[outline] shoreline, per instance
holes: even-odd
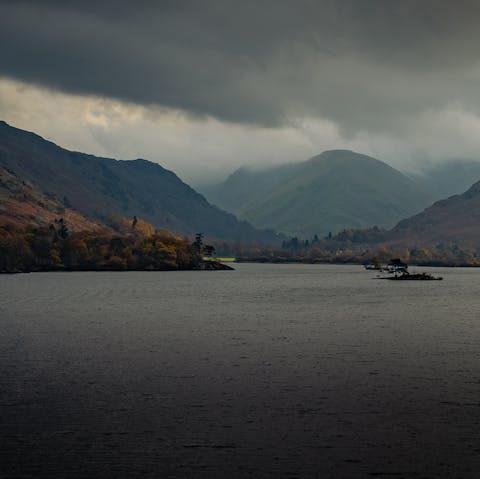
[[[11,271],[0,271],[0,275],[32,274],[33,273],[61,273],[84,272],[93,272],[97,273],[108,272],[128,273],[129,272],[144,272],[148,273],[161,272],[199,271],[235,271],[233,267],[219,262],[215,262],[215,266],[208,266],[183,269],[128,269],[88,268],[85,269],[81,268],[60,268]],[[351,266],[359,266],[363,267],[364,263],[357,262],[341,261],[336,262],[330,261],[285,261],[279,260],[237,259],[236,263],[249,264],[268,264],[287,265],[291,264],[318,265]],[[436,263],[437,264],[412,263],[408,266],[415,267],[446,268],[467,268],[472,269],[479,268],[480,265],[458,264]]]
[[[235,268],[217,261],[204,261],[194,268],[166,268],[162,269],[146,268],[143,269],[139,268],[126,269],[104,268],[61,268],[63,267],[56,268],[40,269],[8,271],[0,271],[0,275],[27,274],[33,273],[56,272],[62,273],[75,272],[152,272],[164,272],[187,271],[225,271],[234,270]]]
[[[354,265],[363,266],[367,263],[365,261],[349,260],[330,260],[308,259],[303,260],[284,258],[286,259],[276,258],[271,259],[267,258],[237,258],[235,263],[254,263],[277,264],[313,264],[336,265]],[[419,267],[445,267],[452,268],[456,267],[479,268],[480,264],[457,263],[447,262],[434,261],[430,262],[420,262],[416,263],[412,262],[408,266]]]

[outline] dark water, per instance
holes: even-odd
[[[177,478],[284,477],[353,478],[361,477],[430,478],[480,478],[480,270],[464,269],[436,270],[446,278],[441,282],[395,282],[371,280],[373,274],[358,267],[302,265],[243,265],[233,272],[129,273],[52,273],[0,277],[0,474],[4,477]]]

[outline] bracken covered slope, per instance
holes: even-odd
[[[31,184],[21,179],[12,171],[0,165],[0,225],[12,224],[16,226],[25,226],[29,225],[42,226],[47,226],[63,218],[70,231],[100,231],[109,230],[106,226],[90,219],[75,210],[68,208],[53,197],[48,197]]]

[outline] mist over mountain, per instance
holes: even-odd
[[[246,222],[238,221],[235,216],[209,204],[205,198],[179,179],[174,173],[146,160],[121,161],[65,150],[35,134],[11,127],[6,122],[0,122],[0,165],[7,168],[20,178],[27,181],[44,194],[92,219],[103,221],[114,215],[129,217],[138,216],[159,228],[164,228],[180,234],[191,235],[200,231],[210,238],[248,241],[273,241],[276,237],[271,233],[258,231]]]
[[[432,201],[432,195],[414,181],[385,163],[371,157],[346,150],[331,150],[316,156],[305,162],[276,167],[261,171],[242,169],[235,171],[225,182],[202,190],[211,202],[234,213],[258,227],[271,228],[286,234],[305,236],[316,234],[323,235],[346,228],[360,228],[368,226],[392,227],[401,219],[420,211]]]
[[[431,193],[435,199],[440,199],[465,192],[475,182],[480,180],[480,161],[469,159],[453,159],[441,162],[428,163],[422,166],[419,173],[411,173],[407,174],[423,188]]]

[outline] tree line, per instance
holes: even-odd
[[[145,233],[136,229],[135,218],[130,233],[120,234],[106,231],[100,232],[90,231],[70,232],[62,218],[47,227],[20,227],[12,225],[0,226],[0,272],[13,272],[70,270],[113,270],[117,271],[128,270],[178,270],[197,269],[202,261],[202,255],[191,241],[165,232],[154,232]]]
[[[284,239],[279,246],[272,245],[268,246],[256,244],[214,243],[220,255],[228,255],[235,256],[238,262],[247,262],[251,261],[281,263],[295,262],[314,263],[341,263],[364,264],[377,260],[382,263],[386,263],[392,258],[398,258],[407,263],[428,266],[480,266],[480,249],[474,250],[463,248],[454,243],[448,244],[440,243],[432,245],[414,245],[389,243],[386,231],[375,226],[364,230],[345,229],[336,235],[329,234],[321,239],[318,235],[305,239],[294,237]]]

